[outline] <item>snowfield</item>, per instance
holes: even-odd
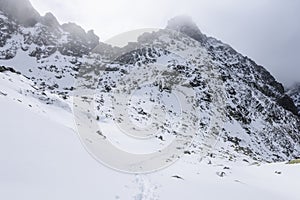
[[[166,199],[189,199],[193,200],[206,199],[218,200],[247,199],[298,200],[300,196],[300,164],[275,163],[271,164],[259,163],[241,158],[239,161],[233,162],[217,157],[208,157],[201,159],[196,154],[186,155],[173,165],[163,170],[148,174],[137,175],[118,172],[102,165],[90,156],[81,143],[75,130],[72,112],[67,109],[61,109],[59,101],[64,101],[58,98],[56,104],[46,104],[29,95],[23,95],[26,90],[36,90],[31,86],[32,82],[18,74],[7,72],[0,74],[0,133],[0,199],[11,200],[27,199],[34,200],[72,199],[77,200],[87,199],[91,200],[102,199],[108,200],[113,199],[135,200]]]
[[[299,90],[291,91],[293,99],[287,95],[283,86],[266,69],[219,40],[203,34],[194,22],[187,17],[176,17],[170,20],[165,28],[142,34],[140,30],[115,37],[109,42],[124,41],[124,36],[134,35],[136,40],[121,48],[111,46],[100,41],[98,36],[73,23],[62,24],[50,13],[40,17],[28,0],[0,0],[0,200],[203,200],[300,200],[300,160],[293,160],[300,157],[300,120],[295,102],[299,102]],[[23,15],[17,15],[19,10],[29,10]],[[119,171],[107,167],[108,163]],[[121,170],[135,173],[122,173]],[[287,164],[291,160],[296,164]],[[174,161],[173,165],[165,167]],[[101,163],[96,158],[106,163]]]

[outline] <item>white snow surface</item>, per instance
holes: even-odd
[[[206,135],[199,134],[191,154],[187,154],[174,164],[162,170],[146,174],[128,174],[113,170],[96,161],[84,147],[76,130],[73,113],[72,91],[70,87],[74,85],[77,66],[81,63],[96,66],[106,60],[91,54],[82,58],[63,55],[57,51],[49,56],[43,55],[38,59],[29,55],[38,47],[42,50],[50,46],[38,46],[34,43],[26,45],[23,35],[30,32],[37,39],[39,33],[43,33],[41,24],[31,28],[19,27],[19,33],[13,33],[0,50],[2,54],[0,65],[11,67],[23,75],[7,72],[0,72],[0,200],[63,200],[67,199],[78,200],[119,200],[178,200],[185,199],[196,200],[203,199],[216,200],[221,199],[296,200],[300,199],[300,164],[268,163],[259,162],[235,150],[232,142],[228,142],[228,138],[240,140],[239,147],[249,148],[265,161],[274,159],[274,153],[284,159],[289,158],[282,152],[288,147],[279,144],[283,138],[296,153],[300,152],[300,146],[287,136],[274,133],[286,133],[296,125],[296,120],[282,108],[276,108],[276,113],[288,121],[278,121],[270,125],[262,118],[267,115],[257,111],[256,106],[262,106],[264,112],[272,111],[273,100],[240,81],[232,81],[226,86],[217,78],[220,70],[238,80],[256,81],[258,86],[263,87],[265,83],[254,77],[255,71],[248,61],[244,63],[249,70],[247,74],[240,68],[232,67],[232,71],[228,70],[220,62],[212,59],[207,50],[194,41],[183,37],[177,38],[175,44],[169,34],[164,34],[152,43],[158,47],[168,43],[169,54],[164,56],[159,47],[154,53],[161,53],[155,63],[172,67],[179,65],[188,66],[185,73],[189,74],[189,82],[195,78],[200,81],[196,97],[202,99],[212,92],[214,103],[200,102],[201,111],[199,116],[208,131],[213,128],[224,128],[214,145],[203,144]],[[118,134],[117,130],[109,116],[111,106],[106,100],[99,112],[99,122],[105,133],[112,133],[108,139],[115,145],[129,152],[149,152],[168,144],[169,138],[164,135],[164,141],[154,139],[137,143],[134,139]],[[230,106],[234,109],[239,103],[250,110],[251,122],[248,126],[235,119],[227,120],[222,114],[223,107]],[[239,63],[239,55],[228,55],[225,48],[213,57],[219,59],[224,58],[227,64],[234,65]],[[118,81],[121,71],[108,71],[106,75],[107,82]],[[234,89],[241,94],[236,98],[224,98],[226,89]],[[150,122],[135,114],[137,110],[132,109],[132,121],[136,120],[142,125]],[[68,39],[67,34],[63,32],[56,37],[57,43],[65,43]],[[202,149],[214,148],[209,156],[203,158]],[[250,104],[246,106],[240,96],[251,96]],[[137,66],[118,66],[124,70],[134,70]],[[171,106],[177,106],[174,100],[164,97],[160,100],[169,100]],[[148,61],[147,53],[140,58],[139,62]],[[210,45],[224,47],[217,42],[211,39]],[[140,104],[146,112],[149,105],[145,102]],[[8,52],[14,56],[9,59],[3,59]],[[167,117],[173,123],[177,122],[171,114]],[[263,139],[270,139],[269,146],[265,145]],[[0,15],[0,19],[8,20],[5,16]],[[202,73],[192,73],[196,69]],[[149,90],[141,90],[140,95]],[[142,100],[137,97],[136,102]],[[62,96],[67,91],[68,95]],[[215,114],[221,112],[220,116]]]
[[[292,165],[284,163],[265,164],[243,159],[233,162],[218,157],[201,159],[196,154],[186,155],[172,166],[154,173],[137,175],[122,173],[109,168],[96,161],[84,148],[75,130],[72,112],[70,108],[71,100],[64,101],[58,97],[50,96],[56,99],[55,103],[48,105],[43,101],[33,97],[29,91],[36,91],[32,82],[21,75],[7,72],[0,74],[0,199],[11,200],[42,200],[65,199],[80,200],[87,199],[92,200],[101,199],[105,200],[116,199],[133,200],[172,199],[176,200],[187,199],[195,200],[202,199],[216,199],[230,200],[234,199],[291,200],[298,200],[300,196],[299,183],[300,165],[296,164]]]

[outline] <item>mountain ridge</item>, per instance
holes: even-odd
[[[300,121],[295,110],[295,106],[288,95],[286,95],[283,87],[267,70],[247,57],[242,55],[229,46],[214,38],[205,36],[196,25],[188,18],[177,17],[169,21],[166,29],[140,36],[138,42],[129,44],[122,48],[115,48],[100,42],[98,37],[92,31],[86,32],[79,26],[73,23],[60,25],[53,14],[46,14],[44,18],[33,25],[13,20],[1,6],[2,13],[0,19],[0,37],[2,42],[0,46],[0,65],[11,67],[32,81],[37,89],[36,96],[48,103],[56,103],[50,98],[40,97],[43,93],[48,92],[59,95],[64,101],[72,98],[75,83],[79,74],[85,75],[87,81],[96,80],[96,87],[107,94],[115,90],[120,82],[120,78],[128,73],[130,68],[138,71],[139,67],[153,63],[166,65],[171,72],[175,72],[193,88],[196,92],[198,108],[201,113],[198,145],[194,145],[194,152],[198,152],[206,145],[201,142],[202,133],[208,134],[211,128],[210,123],[216,121],[213,128],[217,130],[216,135],[220,136],[219,147],[215,154],[224,156],[230,159],[238,153],[260,161],[281,161],[299,157],[300,151]],[[219,102],[215,102],[215,94],[219,89],[224,98]],[[160,92],[172,91],[169,86],[160,85]],[[106,111],[112,109],[108,107],[101,111],[98,116],[107,116]],[[99,78],[99,74],[104,67],[106,74]],[[93,51],[100,46],[105,53]],[[222,110],[220,119],[216,113],[218,109]],[[136,118],[142,120],[143,116],[138,112]],[[108,56],[118,55],[115,60]],[[91,73],[89,66],[96,71]]]

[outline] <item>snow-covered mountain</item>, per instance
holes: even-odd
[[[201,126],[200,131],[207,133],[211,121],[218,117],[217,113],[213,113],[214,108],[218,107],[220,116],[215,125],[218,130],[217,135],[221,137],[219,143],[219,151],[230,152],[237,152],[248,155],[254,159],[265,161],[277,161],[289,159],[299,156],[299,118],[294,104],[290,97],[284,93],[284,89],[267,70],[250,59],[240,54],[229,46],[213,38],[205,36],[192,21],[185,17],[171,19],[166,29],[154,33],[141,36],[136,44],[132,44],[124,48],[128,53],[117,58],[113,70],[109,70],[100,80],[100,85],[109,93],[110,89],[117,88],[123,84],[120,80],[111,77],[120,77],[129,70],[133,72],[146,63],[151,63],[155,65],[167,65],[171,71],[180,73],[195,91],[199,105]],[[171,31],[172,29],[184,33],[182,36]],[[202,149],[201,144],[195,149]],[[135,49],[130,52],[129,48]],[[217,89],[219,94],[215,93]]]
[[[2,5],[11,5],[3,7],[0,20],[1,28],[1,65],[11,67],[33,81],[38,90],[56,93],[67,99],[74,87],[74,81],[79,70],[84,70],[86,65],[90,65],[99,70],[104,64],[108,72],[100,78],[97,73],[92,74],[101,84],[95,87],[103,87],[108,94],[111,89],[118,87],[120,77],[129,70],[133,71],[143,64],[148,63],[166,65],[171,72],[177,72],[195,91],[200,113],[200,129],[202,133],[208,131],[209,123],[217,116],[212,109],[217,106],[221,115],[216,124],[217,131],[223,151],[236,152],[247,155],[254,159],[265,161],[281,161],[299,157],[300,151],[300,124],[295,105],[289,96],[285,95],[284,89],[267,70],[250,59],[238,53],[228,45],[211,37],[202,34],[196,24],[187,17],[177,17],[169,21],[166,29],[140,36],[137,43],[132,43],[124,48],[114,48],[99,42],[99,38],[90,31],[86,33],[82,28],[73,23],[60,25],[52,14],[42,17],[35,11],[33,16],[29,16],[31,23],[20,21],[19,13],[15,17],[16,9],[23,5],[28,9],[33,9],[28,1],[23,1],[20,5],[13,1],[1,0]],[[222,96],[217,99],[216,88]],[[172,30],[178,31],[184,34],[175,34]],[[137,118],[143,117],[137,114]]]
[[[9,149],[13,152],[12,161],[5,155],[2,165],[8,173],[11,168],[31,162],[38,166],[37,161],[28,161],[26,155],[35,155],[31,159],[41,156],[35,150],[39,151],[64,164],[64,172],[71,177],[84,171],[88,177],[96,176],[100,179],[94,184],[106,184],[100,181],[104,174],[105,180],[117,178],[126,182],[131,180],[129,174],[119,175],[103,167],[98,170],[95,164],[85,155],[76,139],[76,125],[80,126],[73,114],[79,106],[75,100],[78,88],[84,83],[85,87],[94,89],[99,93],[94,99],[82,98],[86,102],[94,101],[95,112],[92,116],[104,129],[95,133],[91,139],[81,139],[86,146],[101,140],[109,140],[116,145],[129,151],[159,149],[167,145],[169,140],[181,134],[172,129],[178,122],[177,115],[181,112],[176,103],[171,97],[176,86],[182,86],[194,90],[194,111],[188,114],[197,118],[196,135],[190,147],[185,151],[183,160],[163,172],[156,174],[135,177],[133,182],[138,185],[140,193],[127,197],[131,187],[127,185],[125,193],[119,184],[107,183],[112,187],[117,187],[125,199],[173,199],[177,195],[165,195],[160,191],[157,197],[155,190],[172,190],[173,186],[186,179],[195,183],[191,188],[185,187],[186,191],[197,191],[197,183],[206,188],[207,180],[216,175],[207,185],[211,190],[218,178],[234,174],[226,186],[231,192],[226,193],[227,200],[234,191],[229,189],[243,178],[256,187],[271,190],[272,194],[263,194],[253,189],[245,189],[250,198],[271,197],[281,198],[274,188],[280,189],[280,184],[267,186],[268,177],[265,177],[265,184],[260,184],[242,173],[250,174],[258,179],[265,173],[272,171],[273,178],[288,168],[282,163],[272,166],[266,166],[260,171],[255,168],[262,163],[269,162],[287,161],[300,157],[300,149],[299,88],[285,92],[284,88],[266,69],[217,39],[204,35],[190,18],[183,16],[173,18],[168,23],[166,28],[139,36],[138,41],[121,48],[102,43],[92,30],[87,32],[74,23],[60,24],[50,12],[43,17],[33,8],[28,0],[0,0],[0,109],[5,110],[0,115],[0,125],[7,134],[3,135],[0,152],[5,152]],[[151,115],[151,106],[158,106],[166,112],[166,120],[163,124],[157,123],[161,130],[149,143],[142,143],[133,149],[132,141],[118,135],[116,122],[119,126],[126,125],[124,118],[115,115],[116,106],[125,106],[120,102],[112,103],[112,99],[121,89],[142,87],[126,77],[138,77],[147,78],[156,73],[157,67],[164,67],[162,75],[172,76],[171,82],[160,76],[154,77],[153,81],[133,96],[133,100],[127,104],[130,120],[141,126],[150,123],[156,117]],[[27,144],[21,147],[30,149],[22,152],[11,146],[20,145],[17,138],[22,138]],[[118,195],[112,196],[113,190],[104,191],[106,199],[121,199]],[[200,181],[194,177],[204,171],[209,175]],[[80,110],[87,119],[91,118],[90,110]],[[287,193],[291,198],[297,189],[290,187]],[[76,175],[79,180],[90,181],[83,175]],[[297,180],[290,175],[279,180]],[[69,164],[62,155],[72,156]],[[92,193],[91,188],[83,187],[88,195]],[[239,185],[239,194],[243,195],[243,186]],[[246,165],[256,165],[245,170],[241,169]],[[69,170],[75,162],[74,175]],[[66,184],[73,183],[79,191],[80,185],[70,181]],[[65,149],[64,142],[70,146],[70,151]],[[213,193],[208,192],[203,195],[207,198]],[[158,180],[156,184],[151,183],[152,178]],[[26,133],[28,137],[24,134],[18,135],[18,131]],[[46,163],[53,163],[45,157]],[[52,181],[54,177],[44,177]],[[224,189],[220,184],[217,188]],[[219,199],[218,195],[212,199]],[[58,149],[54,148],[57,142]],[[22,159],[18,160],[20,153]]]

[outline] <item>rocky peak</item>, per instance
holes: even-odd
[[[86,35],[87,39],[87,41],[88,41],[93,44],[97,44],[98,46],[99,42],[99,38],[94,32],[94,30],[89,30]]]
[[[36,11],[28,0],[0,0],[0,12],[4,17],[0,19],[0,48],[6,45],[8,40],[14,36],[13,33],[23,36],[24,40],[24,45],[23,50],[27,50],[31,48],[29,55],[38,59],[47,57],[58,51],[63,55],[81,57],[90,53],[99,43],[99,37],[92,31],[87,32],[82,28],[74,23],[70,23],[61,25],[52,13],[47,13],[43,17]],[[15,44],[0,53],[0,57],[7,59],[13,58],[17,52],[17,44]],[[27,28],[32,28],[29,32]],[[37,48],[33,46],[37,44]]]
[[[74,23],[68,22],[70,23],[66,23],[62,24],[62,27],[64,31],[68,32],[74,36],[81,38],[85,38],[86,34],[85,30],[81,27],[78,25]]]
[[[25,26],[33,26],[38,22],[39,22],[41,17],[39,13],[35,10],[29,0],[0,0],[0,10],[2,11],[10,18]]]
[[[192,18],[188,16],[183,15],[181,16],[177,16],[169,20],[166,28],[168,29],[175,30],[187,35],[192,38],[202,43],[205,39],[205,35],[202,34],[200,30],[196,24],[192,19]]]
[[[66,24],[62,24],[62,29],[67,32],[70,33],[73,38],[74,39],[79,40],[87,44],[89,44],[90,48],[95,48],[99,43],[99,38],[98,36],[94,34],[93,30],[91,30],[87,32],[81,27],[78,25],[74,23],[64,23]]]
[[[54,28],[60,27],[60,25],[57,19],[52,13],[49,12],[44,15],[46,16],[43,16],[41,20],[42,24],[43,24],[49,27]]]

